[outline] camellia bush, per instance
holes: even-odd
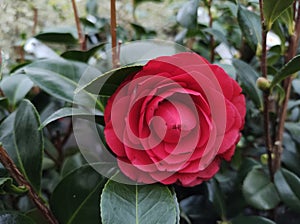
[[[145,0],[132,0],[132,23],[123,26],[119,25],[115,1],[111,0],[110,18],[100,17],[97,12],[101,4],[94,0],[87,0],[86,5],[87,16],[81,18],[77,11],[76,0],[72,0],[75,23],[74,27],[47,28],[27,40],[22,51],[16,54],[17,62],[7,61],[1,52],[0,111],[0,223],[33,224],[117,224],[121,223],[164,224],[300,224],[300,80],[298,76],[300,69],[300,0],[256,0],[248,1],[220,0],[152,1],[174,9],[174,23],[161,30],[150,29],[139,23],[139,6],[151,3]]]

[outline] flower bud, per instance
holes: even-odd
[[[264,91],[264,92],[269,90],[270,88],[271,83],[270,82],[269,80],[263,77],[259,77],[256,82],[257,87],[261,90]]]

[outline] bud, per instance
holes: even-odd
[[[269,91],[270,89],[271,84],[269,80],[263,77],[259,77],[256,82],[257,87],[261,90],[265,92],[265,91]]]

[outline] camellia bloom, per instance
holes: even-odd
[[[108,145],[116,157],[121,171],[131,179],[140,183],[148,184],[158,182],[165,184],[171,184],[175,183],[185,186],[194,186],[213,177],[219,169],[222,158],[229,161],[234,153],[236,145],[240,138],[240,132],[244,125],[244,119],[246,111],[245,100],[240,87],[223,69],[216,65],[211,64],[205,59],[194,53],[187,52],[169,56],[159,57],[148,62],[139,72],[132,74],[123,82],[109,99],[104,113],[105,125],[104,133]]]

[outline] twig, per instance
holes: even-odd
[[[33,19],[34,24],[33,25],[32,31],[32,35],[35,35],[38,22],[38,9],[35,7],[33,7],[34,16]]]
[[[75,21],[78,35],[79,41],[80,46],[81,50],[86,50],[86,44],[85,35],[83,34],[81,26],[80,21],[78,14],[77,8],[75,0],[72,0],[72,5],[74,13]]]
[[[116,2],[115,0],[111,0],[111,19],[110,24],[111,41],[112,49],[112,63],[114,68],[118,67],[119,60],[117,56],[117,37],[116,30],[117,32],[116,12]]]
[[[291,88],[293,78],[294,77],[290,76],[288,78],[284,80],[283,88],[284,88],[285,93],[285,97],[278,115],[278,119],[279,121],[277,129],[276,142],[274,149],[274,172],[280,168],[281,164],[281,157],[283,149],[282,145],[284,130],[284,126],[287,114],[287,109],[289,98],[290,98]],[[290,38],[289,42],[289,46],[285,60],[285,62],[287,62],[293,58],[296,54],[296,50],[298,46],[300,35],[300,5],[298,4],[297,14],[294,15],[296,15],[295,22],[295,29],[294,33]],[[299,0],[298,0],[299,4],[300,2]]]
[[[210,59],[211,63],[213,63],[215,58],[215,45],[214,47],[215,41],[213,35],[210,35]],[[211,9],[212,3],[213,0],[208,0],[208,5],[209,21],[209,27],[212,28],[213,24],[213,18]]]
[[[42,200],[39,196],[35,191],[31,185],[25,178],[22,174],[18,169],[12,160],[7,153],[5,149],[1,146],[0,147],[0,161],[3,165],[5,168],[16,181],[19,185],[24,186],[28,189],[28,192],[29,196],[36,206],[50,223],[53,224],[58,224],[58,222],[48,207],[44,204]]]
[[[270,128],[270,119],[269,112],[270,114],[269,107],[270,102],[269,99],[270,94],[268,91],[263,93],[263,102],[264,106],[263,111],[264,123],[265,141],[266,149],[268,157],[268,166],[270,177],[270,179],[273,183],[274,177],[273,169],[272,154],[272,146]],[[267,79],[267,51],[266,42],[267,32],[263,10],[263,0],[259,0],[260,11],[260,15],[262,31],[262,45],[261,64],[261,68],[262,76]]]

